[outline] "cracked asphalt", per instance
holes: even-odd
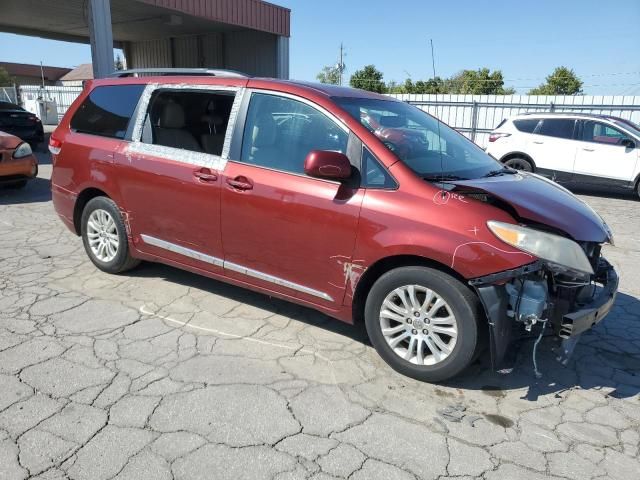
[[[582,338],[567,368],[554,361],[552,337],[543,341],[540,363],[544,376],[536,381],[531,362],[532,339],[523,340],[514,371],[507,376],[488,371],[486,354],[463,377],[443,385],[423,384],[401,376],[386,366],[367,342],[363,327],[343,325],[316,312],[161,265],[146,264],[122,276],[100,273],[87,259],[80,240],[67,231],[54,213],[48,188],[49,158],[42,152],[40,177],[21,191],[0,189],[0,479],[326,479],[437,479],[442,478],[531,479],[548,478],[629,480],[640,476],[640,256],[638,203],[633,197],[590,192],[580,194],[611,224],[618,246],[605,248],[605,254],[621,273],[620,295],[610,316]]]

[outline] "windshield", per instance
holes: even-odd
[[[436,181],[441,178],[445,180],[462,180],[482,177],[501,169],[502,165],[465,137],[421,110],[404,102],[363,98],[335,97],[334,101],[375,135],[403,162],[417,174],[426,179]]]

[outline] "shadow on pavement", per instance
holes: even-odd
[[[532,350],[535,337],[520,339],[515,345],[518,352],[514,370],[509,374],[499,374],[491,370],[488,349],[463,375],[444,384],[456,388],[485,391],[489,396],[504,396],[508,390],[528,389],[522,400],[536,401],[539,396],[552,393],[557,395],[570,388],[579,387],[583,389],[603,389],[612,390],[609,395],[618,398],[632,397],[640,392],[640,314],[629,316],[627,312],[640,312],[640,301],[636,298],[620,293],[610,316],[590,331],[583,335],[567,367],[560,365],[552,350],[560,344],[555,336],[546,336],[538,347],[538,366],[544,377],[539,379],[535,378],[532,365]],[[202,290],[297,320],[310,325],[314,325],[364,344],[370,345],[364,324],[349,325],[308,308],[161,264],[143,263],[138,269],[127,273],[132,276],[159,278]]]
[[[351,325],[331,318],[315,310],[263,294],[229,284],[158,263],[143,262],[139,267],[126,273],[131,277],[162,278],[167,281],[198,289],[258,308],[273,312],[310,325],[320,326],[328,331],[351,338],[355,341],[370,345],[364,325]]]
[[[30,203],[47,202],[51,200],[50,180],[39,177],[29,180],[24,188],[16,188],[9,185],[0,185],[0,205],[21,204]]]
[[[635,201],[639,200],[638,196],[633,190],[616,187],[608,187],[591,185],[573,184],[565,184],[564,186],[574,194],[606,198],[618,199],[622,200]]]

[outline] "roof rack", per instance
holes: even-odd
[[[600,114],[584,112],[574,112],[566,111],[562,112],[556,111],[540,111],[536,112],[523,112],[517,115],[525,116],[528,115],[536,116],[545,115],[560,115],[583,116],[595,117],[608,118],[614,118],[610,115],[604,114]],[[576,105],[556,105],[556,108],[564,109],[565,107],[569,107],[568,109]],[[576,106],[582,108],[586,107],[590,107],[590,105],[584,105],[581,104]],[[602,107],[598,105],[593,105],[597,109]]]
[[[108,76],[120,78],[127,77],[136,77],[142,75],[175,76],[214,76],[238,78],[248,78],[249,76],[240,72],[232,70],[219,69],[197,68],[141,68],[137,69],[123,70],[115,71]]]

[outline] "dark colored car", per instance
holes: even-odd
[[[142,260],[160,262],[311,307],[348,323],[364,321],[375,350],[396,370],[420,380],[439,381],[460,373],[480,351],[488,330],[494,368],[501,364],[514,324],[540,333],[545,326],[567,342],[566,351],[581,333],[605,317],[614,302],[619,278],[600,254],[602,244],[612,241],[611,232],[598,214],[562,187],[536,175],[508,170],[463,136],[417,108],[385,96],[349,88],[270,79],[250,78],[230,71],[170,73],[136,78],[129,75],[89,82],[51,137],[53,202],[58,215],[73,233],[81,235],[89,258],[100,270],[118,274],[136,266]],[[398,133],[393,151],[363,119],[376,116]]]
[[[40,143],[44,141],[44,132],[41,120],[34,114],[13,103],[5,102],[0,101],[0,130],[18,137],[29,144],[34,148]]]

